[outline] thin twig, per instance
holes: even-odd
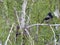
[[[56,36],[54,31],[51,25],[50,26],[50,27],[53,33],[54,37],[54,45],[56,45]]]
[[[30,34],[29,33],[27,29],[25,29],[25,30],[28,35],[30,40],[28,41],[30,41],[31,45],[34,45],[34,41]]]
[[[20,23],[18,13],[15,7],[14,6],[15,15],[16,15],[19,26],[20,28]]]
[[[28,37],[31,37],[27,29],[25,29],[26,33],[30,36]]]
[[[13,23],[8,35],[6,41],[5,40],[5,45],[7,45],[7,43],[9,40],[10,34],[11,36],[12,30],[13,28],[15,23]]]
[[[56,25],[60,26],[60,24],[32,24],[26,27],[29,28],[35,26],[39,25],[38,26],[40,25],[43,26],[47,26],[51,25],[52,26],[56,26]]]

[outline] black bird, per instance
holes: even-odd
[[[47,15],[48,16],[44,18],[42,22],[43,24],[43,22],[47,22],[47,24],[50,20],[51,18],[52,20],[53,16],[50,11]]]

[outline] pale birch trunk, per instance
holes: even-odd
[[[20,26],[21,31],[22,30],[21,34],[23,37],[24,38],[23,34],[24,35],[23,31],[24,33],[25,23],[25,18],[26,14],[25,10],[26,12],[27,0],[24,0],[23,4],[22,5],[22,11],[21,18],[20,23],[21,21]],[[24,40],[22,39],[21,45],[25,44],[24,43]]]

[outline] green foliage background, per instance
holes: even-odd
[[[23,3],[23,0],[3,0],[3,2],[0,2],[0,39],[2,41],[3,45],[4,45],[5,41],[9,33],[10,28],[13,22],[14,23],[14,22],[17,24],[17,19],[15,13],[14,13],[14,7],[16,7],[17,11],[20,11],[18,14],[19,14],[19,17],[21,13],[20,12],[21,12],[21,9],[22,9],[22,3]],[[58,19],[54,16],[53,12],[54,12],[55,8],[57,2],[56,2],[57,0],[35,0],[35,2],[34,3],[32,2],[32,0],[28,0],[27,9],[26,9],[26,15],[28,15],[29,16],[30,15],[31,17],[30,17],[30,23],[29,24],[36,24],[36,23],[41,23],[41,21],[44,19],[44,17],[46,17],[47,16],[47,13],[51,11],[54,17],[53,20],[50,22],[51,24],[55,24],[56,23],[59,24],[60,23],[60,19]],[[53,34],[49,26],[39,26],[39,32],[38,32],[39,34],[38,34],[38,42],[35,42],[35,45],[45,45],[43,40],[45,40],[46,42],[50,42],[52,37],[53,37]],[[11,36],[10,39],[12,43],[12,45],[20,45],[21,42],[20,42],[22,40],[20,39],[21,38],[21,36],[18,37],[17,43],[15,42],[15,33],[17,31],[13,30],[15,32],[11,34]],[[31,28],[30,34],[31,34],[32,37],[34,38],[35,34],[36,34],[36,26]],[[26,38],[25,43],[26,45],[31,45],[29,44],[28,37],[25,37]],[[55,29],[53,26],[54,30],[55,30],[56,34],[59,34],[60,33],[60,26],[57,31]],[[8,45],[11,45],[8,41]],[[58,5],[60,9],[59,2]],[[9,25],[7,25],[7,21]],[[33,6],[32,6],[32,3],[33,3]],[[12,35],[12,34],[14,34]],[[27,18],[26,18],[27,19]],[[52,45],[53,45],[53,44]]]

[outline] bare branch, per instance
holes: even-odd
[[[51,25],[52,26],[56,26],[56,25],[60,26],[60,24],[32,24],[26,27],[29,28],[35,26],[39,25],[38,26],[40,25],[43,26],[47,26]]]
[[[15,15],[16,15],[19,26],[20,26],[20,23],[18,13],[15,7],[14,6]]]
[[[9,40],[10,34],[11,36],[12,30],[13,28],[15,23],[13,23],[8,35],[7,39],[6,40],[4,45],[7,45],[7,43]]]
[[[22,12],[21,16],[21,20],[20,23],[21,21],[20,29],[22,30],[21,34],[23,37],[23,30],[25,26],[25,18],[26,14],[25,10],[26,12],[27,0],[24,0],[23,4],[22,5],[22,11],[20,12]],[[22,39],[21,45],[25,42],[22,42],[25,40]]]
[[[21,20],[21,28],[24,28],[25,24],[25,18],[26,14],[25,10],[26,12],[27,0],[24,0],[23,4],[22,5],[22,9]]]
[[[30,38],[31,38],[31,37],[28,30],[26,28],[25,30],[26,32]]]
[[[50,26],[50,27],[53,33],[54,37],[54,45],[56,45],[56,35],[51,25]]]
[[[28,41],[30,41],[31,45],[34,45],[34,41],[30,34],[29,33],[27,29],[25,29],[25,30],[28,35],[30,40]]]

